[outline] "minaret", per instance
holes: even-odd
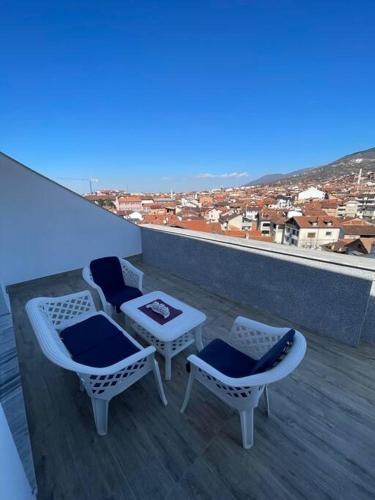
[[[357,185],[360,185],[361,181],[362,173],[362,168],[360,168],[358,176]]]

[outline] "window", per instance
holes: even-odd
[[[307,233],[307,238],[315,238],[316,234],[315,232],[309,232],[311,233]]]
[[[332,236],[332,232],[330,231],[326,231],[325,235],[328,236]]]

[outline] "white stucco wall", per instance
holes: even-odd
[[[0,485],[0,499],[31,500],[36,497],[32,494],[31,488],[28,482],[19,456],[3,410],[1,404],[0,405]]]
[[[83,267],[93,258],[108,255],[130,256],[141,253],[141,239],[139,227],[104,210],[67,189],[40,175],[0,152],[0,276],[6,285]]]

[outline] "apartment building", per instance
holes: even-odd
[[[356,198],[357,203],[358,201],[358,214],[362,216],[363,217],[365,217],[373,219],[375,218],[375,193],[361,193],[363,194],[359,194]]]
[[[301,191],[298,195],[298,199],[299,201],[303,201],[311,199],[324,199],[326,194],[322,191],[314,187],[310,187],[304,191]]]
[[[337,209],[336,214],[339,217],[356,217],[357,214],[359,209],[359,202],[355,199],[350,199],[343,203],[338,205]]]
[[[119,197],[117,201],[118,207],[119,210],[124,211],[142,211],[142,197],[137,195],[130,195],[123,197]]]
[[[293,217],[286,221],[283,243],[289,245],[293,245],[302,248],[317,249],[324,245],[335,242],[339,239],[340,231],[340,224],[339,220],[333,217],[324,217],[320,216],[316,217],[301,216],[299,217]]]

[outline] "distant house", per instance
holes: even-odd
[[[134,222],[140,222],[143,218],[142,214],[139,212],[133,212],[129,214],[128,219]]]
[[[293,217],[285,222],[284,244],[293,245],[302,248],[316,249],[326,244],[335,242],[339,239],[340,231],[340,221],[334,217],[324,216],[315,217],[301,216],[299,217]]]
[[[245,215],[245,218],[252,221],[256,220],[259,212],[260,212],[261,209],[262,208],[254,206],[256,207],[246,207],[244,217]]]
[[[276,208],[281,209],[286,209],[291,208],[293,204],[292,201],[292,197],[287,195],[277,195],[276,200]]]
[[[356,201],[358,202],[358,214],[362,216],[362,217],[366,217],[371,219],[375,219],[375,193],[362,193],[356,197]]]
[[[232,211],[227,214],[222,215],[220,218],[220,223],[223,230],[232,229],[242,230],[243,220],[243,216],[242,214],[238,214]]]
[[[265,209],[258,213],[258,218],[257,228],[261,233],[262,235],[274,237],[276,232],[280,237],[280,228],[275,226],[281,226],[285,221],[285,211],[281,210],[269,209]],[[282,243],[282,237],[279,242],[279,237],[275,237],[275,241]]]
[[[286,219],[284,216],[275,214],[276,215],[271,215],[270,220],[270,235],[272,239],[273,242],[278,243],[283,243],[285,227]]]
[[[119,197],[117,200],[118,209],[121,211],[142,211],[142,197],[137,195],[128,195],[130,196]]]
[[[343,203],[339,204],[337,208],[336,215],[339,217],[356,217],[357,214],[359,210],[359,204],[357,200],[353,199],[349,199]]]
[[[339,239],[337,242],[326,245],[324,245],[323,249],[337,253],[347,254],[352,255],[366,255],[375,256],[375,238],[359,238],[354,240],[344,239]]]
[[[219,210],[215,208],[210,209],[206,210],[204,217],[204,218],[210,222],[218,222],[222,212]]]
[[[375,225],[369,224],[363,225],[365,224],[357,224],[359,225],[351,224],[346,225],[341,225],[340,238],[347,239],[351,240],[361,238],[375,238]]]
[[[315,187],[311,187],[306,190],[299,193],[298,196],[298,200],[300,201],[312,199],[324,199],[326,195],[325,192],[321,191]]]
[[[200,195],[199,196],[199,204],[203,207],[212,206],[213,202],[213,197],[210,195],[206,194],[202,194]]]

